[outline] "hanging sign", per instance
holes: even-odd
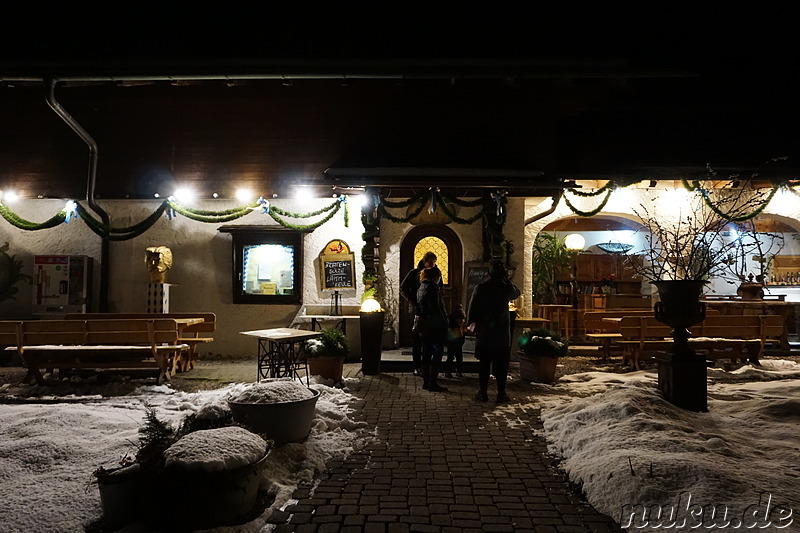
[[[336,239],[329,242],[320,254],[320,266],[321,278],[323,290],[329,290],[350,289],[355,288],[355,256],[351,253],[348,244],[341,240]]]

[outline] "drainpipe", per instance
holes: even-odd
[[[98,154],[97,144],[94,140],[81,126],[55,99],[55,88],[57,83],[55,79],[48,79],[47,84],[49,89],[47,97],[47,103],[62,119],[89,147],[90,160],[87,184],[86,200],[89,207],[100,216],[102,223],[106,225],[110,225],[110,219],[108,215],[100,206],[95,203],[95,189]],[[108,307],[108,289],[110,241],[107,237],[102,237],[101,248],[100,282],[99,299],[99,312],[106,312]]]
[[[556,193],[551,197],[553,201],[550,208],[542,212],[537,214],[526,220],[525,219],[524,225],[526,226],[543,218],[551,214],[555,211],[560,200],[563,194],[563,190]]]

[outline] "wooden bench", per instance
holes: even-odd
[[[616,309],[618,310],[591,311],[585,312],[583,317],[586,330],[585,338],[601,346],[602,351],[605,361],[609,358],[613,348],[622,349],[618,346],[618,342],[624,338],[620,332],[621,318],[628,316],[654,316],[653,310]],[[706,316],[715,315],[719,315],[719,311],[709,309]]]
[[[784,321],[780,315],[710,315],[703,322],[690,328],[690,346],[710,360],[729,358],[734,361],[746,359],[757,365],[767,343],[779,343]],[[658,321],[653,317],[632,317],[621,318],[620,331],[622,339],[616,342],[623,348],[623,360],[630,360],[635,369],[640,369],[640,361],[658,351],[667,349],[672,344],[672,328]]]
[[[32,378],[40,385],[46,383],[40,369],[50,372],[57,367],[62,374],[69,369],[90,368],[94,369],[141,368],[156,368],[158,372],[157,383],[170,379],[171,359],[189,346],[178,342],[178,326],[174,319],[100,319],[96,320],[56,320],[0,321],[0,345],[7,345],[6,350],[15,350],[28,370],[22,383],[30,383]]]
[[[67,314],[64,320],[103,319],[145,319],[170,318],[178,320],[179,342],[188,345],[188,348],[180,353],[179,357],[174,358],[172,371],[183,372],[193,369],[197,358],[197,348],[199,344],[211,342],[215,339],[207,334],[214,333],[216,326],[216,314],[209,312],[181,312],[179,313],[81,313]],[[201,318],[202,322],[190,324],[182,324],[181,319]]]
[[[619,331],[620,324],[604,320],[607,318],[621,318],[625,316],[653,316],[652,309],[647,310],[622,309],[618,310],[588,311],[583,314],[583,322],[586,333],[585,338],[600,345],[605,360],[608,360],[611,354],[612,348],[622,337]]]

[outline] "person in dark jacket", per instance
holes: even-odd
[[[417,295],[417,300],[419,315],[419,327],[422,339],[422,365],[423,389],[433,392],[444,392],[448,390],[437,382],[439,368],[441,364],[447,333],[447,316],[442,299],[441,290],[439,284],[441,280],[441,272],[439,268],[435,267],[423,269],[421,276],[421,280]]]
[[[480,401],[488,401],[488,387],[491,372],[495,377],[497,386],[497,403],[509,402],[509,398],[505,391],[510,358],[511,338],[511,323],[508,303],[520,296],[520,290],[509,280],[507,271],[503,262],[495,260],[490,264],[489,277],[475,287],[469,306],[467,321],[476,336],[475,354],[479,361],[479,390],[474,399]]]
[[[400,293],[408,301],[412,325],[417,314],[417,294],[420,284],[420,275],[423,269],[432,267],[436,265],[437,257],[435,253],[431,252],[426,252],[415,268],[408,272],[401,282],[400,287]],[[412,350],[413,372],[415,376],[422,376],[421,365],[422,340],[420,335],[416,332],[412,331]]]
[[[463,378],[462,368],[463,358],[463,346],[465,342],[466,314],[461,303],[458,303],[453,311],[448,318],[447,357],[444,364],[444,373],[446,378],[452,378],[452,373],[454,368],[457,377]]]

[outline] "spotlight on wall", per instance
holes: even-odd
[[[176,189],[173,195],[175,199],[182,203],[187,203],[195,198],[195,193],[193,190],[185,188]]]
[[[253,198],[253,194],[251,190],[246,188],[237,189],[235,195],[236,199],[242,202],[250,202]]]
[[[300,186],[295,191],[295,199],[302,201],[310,201],[312,198],[312,192],[310,188]]]
[[[655,180],[650,180],[649,183],[649,187],[651,188],[655,188],[657,185],[657,181]]]
[[[6,203],[12,203],[18,200],[19,198],[18,194],[12,190],[6,190],[4,191],[0,191],[0,200]]]

